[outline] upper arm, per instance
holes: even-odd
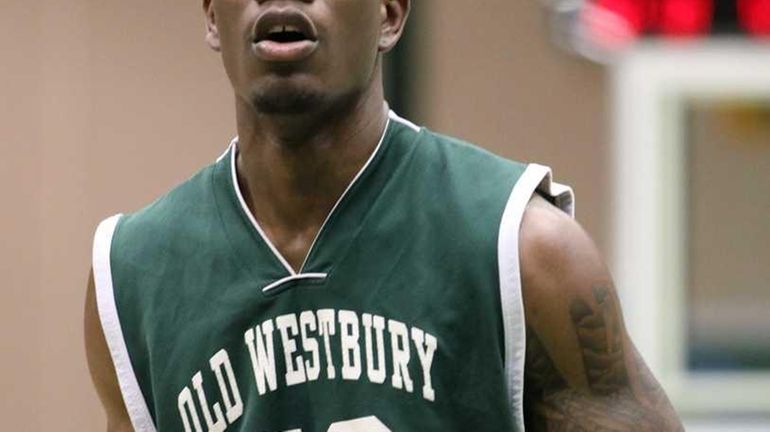
[[[521,255],[522,285],[527,331],[527,352],[525,366],[525,419],[529,428],[536,430],[551,430],[567,424],[583,426],[590,430],[681,430],[681,425],[667,398],[630,341],[623,322],[621,309],[611,277],[594,243],[578,224],[539,196],[535,196],[527,207],[521,227]]]
[[[92,380],[107,415],[108,424],[107,430],[111,432],[128,432],[133,430],[122,397],[114,367],[101,325],[98,312],[93,272],[90,272],[86,296],[84,319],[84,331],[87,360]]]

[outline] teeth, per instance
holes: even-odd
[[[272,27],[269,31],[270,34],[280,33],[293,32],[300,33],[300,29],[298,27],[291,25],[277,25]]]

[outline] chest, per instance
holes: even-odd
[[[271,425],[272,430],[324,430],[337,420],[374,416],[392,430],[415,430],[415,425],[437,426],[448,420],[454,426],[491,410],[504,410],[505,399],[497,275],[494,252],[457,231],[451,236],[435,225],[419,227],[401,223],[396,231],[383,227],[362,229],[346,248],[335,254],[320,254],[314,270],[323,271],[323,278],[285,278],[265,285],[273,273],[268,254],[256,269],[222,268],[216,273],[187,280],[187,295],[155,299],[160,302],[147,335],[154,340],[164,340],[172,350],[150,349],[146,382],[151,389],[158,423],[179,425],[199,419],[204,431],[206,418],[232,425]],[[173,314],[168,311],[177,309],[196,313]],[[172,286],[179,281],[166,280],[162,284]]]

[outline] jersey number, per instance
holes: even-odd
[[[327,432],[391,432],[391,430],[384,425],[376,416],[370,416],[352,420],[333,423],[328,429]],[[301,432],[300,428],[285,432]]]

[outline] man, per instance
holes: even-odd
[[[93,379],[108,416],[108,430],[266,431],[524,430],[630,430],[659,431],[682,430],[675,412],[627,337],[612,281],[592,242],[571,217],[572,191],[551,181],[550,171],[541,166],[514,163],[414,125],[386,109],[382,86],[382,56],[397,43],[409,12],[410,0],[204,0],[208,44],[221,55],[236,97],[238,137],[219,160],[142,211],[105,220],[97,230],[85,318],[87,351]]]

